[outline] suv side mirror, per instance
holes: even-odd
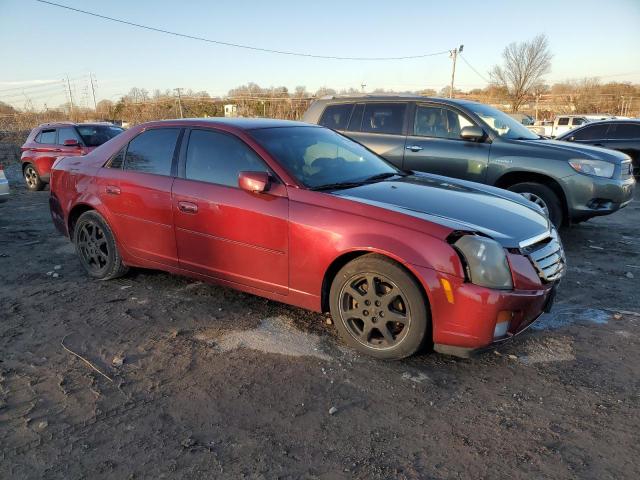
[[[477,126],[466,126],[461,129],[460,134],[460,138],[470,141],[479,141],[483,139],[485,135],[483,129]]]
[[[64,146],[80,146],[80,144],[78,140],[76,139],[67,139],[63,141]]]
[[[238,184],[241,189],[253,193],[262,193],[268,190],[270,183],[270,178],[268,172],[248,171],[241,171],[238,176]]]

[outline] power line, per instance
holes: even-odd
[[[125,20],[107,16],[93,12],[79,9],[49,1],[43,0],[35,0],[37,2],[99,18],[151,31],[194,40],[225,46],[274,54],[323,59],[361,61],[376,61],[399,60],[417,59],[440,55],[449,54],[448,50],[437,52],[422,54],[405,56],[385,57],[347,57],[326,55],[322,55],[282,50],[269,49],[255,46],[210,39],[203,37],[171,31],[159,28],[132,22]]]
[[[486,82],[491,84],[490,80],[489,80],[481,74],[472,66],[462,54],[460,54],[460,57],[468,67],[482,79]]]

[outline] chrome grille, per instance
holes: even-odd
[[[529,257],[537,272],[541,279],[545,282],[552,282],[558,280],[564,275],[566,267],[566,261],[563,248],[561,242],[555,229],[553,229],[549,237],[523,249],[525,254]]]

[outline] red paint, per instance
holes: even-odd
[[[511,253],[508,258],[513,272],[514,291],[499,291],[476,286],[465,281],[463,268],[456,251],[445,241],[452,229],[393,211],[303,188],[240,127],[198,120],[175,120],[141,125],[131,129],[90,153],[81,161],[66,158],[56,164],[51,180],[51,210],[55,225],[68,236],[70,214],[75,207],[95,209],[103,215],[114,231],[123,260],[128,265],[162,270],[227,285],[244,291],[320,312],[326,276],[334,262],[355,252],[377,252],[398,261],[416,277],[426,291],[432,316],[434,343],[475,348],[491,344],[498,312],[506,310],[515,312],[510,333],[517,333],[541,313],[552,286],[542,285],[527,257]],[[260,155],[280,179],[271,179],[265,191],[260,185],[265,179],[249,173],[241,184],[247,189],[217,185],[176,177],[162,176],[104,168],[104,164],[134,137],[146,129],[159,126],[197,127],[223,130],[242,139]],[[453,290],[453,303],[447,298],[440,279],[448,280]]]

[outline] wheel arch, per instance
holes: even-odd
[[[89,204],[85,203],[81,203],[75,205],[70,211],[67,220],[67,225],[69,236],[73,241],[73,234],[76,223],[80,216],[84,213],[88,211],[97,211],[95,207]]]
[[[509,171],[498,178],[494,184],[495,187],[506,189],[518,183],[529,182],[539,183],[548,187],[558,196],[562,206],[564,218],[568,221],[570,216],[569,213],[569,209],[568,200],[563,188],[559,182],[550,176],[541,173],[526,171]]]

